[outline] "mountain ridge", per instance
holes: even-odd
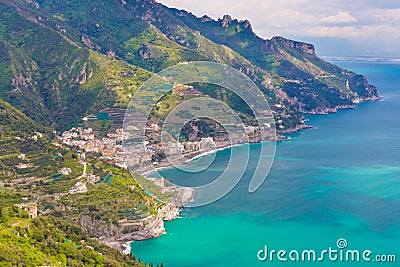
[[[230,65],[248,75],[264,91],[279,121],[283,117],[293,117],[281,126],[286,129],[295,128],[302,124],[301,113],[324,113],[328,110],[352,105],[361,101],[378,99],[379,95],[376,87],[370,85],[365,77],[340,68],[324,61],[317,56],[313,45],[276,36],[269,40],[261,38],[253,32],[251,24],[248,20],[237,20],[228,15],[216,20],[206,16],[199,18],[186,11],[170,8],[154,1],[144,0],[94,2],[90,1],[72,2],[7,0],[2,4],[3,15],[15,8],[19,20],[27,20],[17,27],[9,25],[10,20],[3,19],[1,44],[18,56],[12,57],[12,66],[21,66],[17,68],[3,66],[2,70],[11,69],[15,83],[8,84],[3,78],[2,98],[21,109],[30,117],[43,122],[45,118],[49,120],[48,125],[63,129],[81,117],[101,108],[122,103],[118,94],[108,88],[104,79],[96,83],[91,82],[93,76],[98,77],[97,72],[110,72],[97,66],[90,59],[90,51],[94,50],[107,57],[153,72],[181,62],[208,60]],[[48,67],[46,56],[39,53],[47,50],[52,58],[56,68]],[[36,39],[28,33],[32,30],[47,42]],[[36,104],[43,108],[39,111],[34,108]],[[13,39],[10,34],[20,36]],[[31,80],[40,84],[30,84]],[[53,40],[48,39],[47,35],[51,35]],[[3,58],[7,58],[7,54],[2,54]],[[17,62],[26,62],[26,66]],[[53,41],[61,45],[53,45]],[[49,44],[53,49],[46,48]]]

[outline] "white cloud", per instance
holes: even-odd
[[[334,26],[328,27],[324,26],[320,26],[309,28],[303,31],[304,36],[321,37],[339,37],[347,39],[361,39],[373,41],[378,41],[375,39],[379,38],[380,40],[387,35],[392,35],[394,39],[399,39],[399,29],[396,27],[384,25],[365,25],[361,26],[346,26],[342,27]]]
[[[375,24],[392,25],[400,27],[400,8],[395,8],[397,9],[370,9],[358,14],[358,16],[360,19],[360,23],[365,24]]]
[[[326,23],[352,23],[357,22],[357,19],[350,15],[350,13],[346,11],[340,11],[335,15],[321,18],[321,22]]]

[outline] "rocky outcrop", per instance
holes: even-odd
[[[368,79],[363,75],[355,74],[348,80],[349,89],[354,92],[359,96],[361,100],[365,101],[376,100],[380,99],[379,92],[378,94],[378,89],[376,86],[369,84]]]
[[[262,40],[260,43],[260,49],[262,54],[274,54],[276,51],[276,49],[273,43],[268,40]]]
[[[234,19],[229,15],[224,15],[222,19],[218,19],[218,21],[221,25],[221,26],[226,28],[227,27],[231,25],[239,26],[252,32],[252,26],[249,20],[240,20]],[[207,16],[203,16],[201,19],[201,22],[207,22],[214,21],[214,20]]]
[[[312,55],[316,55],[314,45],[302,42],[295,41],[291,40],[278,36],[271,38],[272,43],[273,42],[277,42],[287,47],[296,49],[297,50],[301,51],[304,53]]]
[[[164,225],[164,221],[168,221],[176,219],[179,217],[179,208],[173,204],[166,204],[158,213],[157,217],[151,216],[146,219],[138,221],[132,221],[122,220],[118,224],[109,223],[95,219],[85,215],[80,217],[80,225],[85,232],[92,236],[95,236],[101,242],[109,246],[117,249],[121,251],[127,251],[127,244],[133,241],[145,240],[158,237],[166,232]]]
[[[150,51],[146,45],[142,44],[141,44],[139,49],[138,52],[142,59],[148,59],[152,58],[151,52]]]
[[[227,27],[231,24],[232,20],[232,17],[229,15],[224,15],[222,19],[223,20],[219,20],[221,23],[222,27]]]
[[[314,127],[304,124],[300,124],[293,128],[283,129],[279,129],[277,132],[280,134],[286,134],[298,132],[298,131],[306,129],[311,129]],[[278,140],[277,140],[278,142],[283,140],[284,138],[285,140],[285,136],[280,136]]]
[[[240,22],[243,26],[243,28],[247,29],[251,31],[252,31],[252,26],[250,22],[251,21],[245,20],[244,21],[240,21]]]
[[[204,22],[202,23],[206,22],[210,22],[215,21],[213,19],[206,15],[205,15],[201,18],[201,22]]]
[[[162,217],[164,221],[170,221],[178,218],[179,216],[179,208],[177,206],[173,205],[168,205],[164,211],[162,213]]]
[[[160,210],[157,217],[152,220],[140,230],[128,233],[120,237],[119,241],[123,242],[137,240],[137,241],[144,240],[152,238],[156,238],[163,234],[167,233],[164,226],[164,221],[168,221],[176,219],[179,217],[179,208],[172,204],[168,204]]]
[[[195,190],[191,188],[187,187],[181,187],[176,189],[178,202],[178,203],[175,204],[179,207],[182,207],[187,203],[191,202],[193,199],[195,194]],[[177,214],[179,217],[179,212]]]
[[[340,105],[336,107],[326,108],[318,108],[311,110],[299,110],[303,113],[307,114],[322,115],[326,115],[330,113],[335,113],[339,111],[337,110],[344,109],[353,109],[357,107],[354,105]]]
[[[91,236],[100,237],[112,237],[117,238],[123,235],[123,229],[117,225],[112,223],[105,222],[101,220],[98,220],[87,215],[83,215],[79,217],[79,224],[84,232]]]
[[[85,36],[81,36],[81,40],[84,44],[85,46],[91,49],[94,47],[92,44],[91,40],[87,37]]]
[[[139,231],[127,234],[122,237],[122,240],[126,241],[133,240],[142,241],[140,240],[145,240],[158,237],[161,235],[166,233],[163,220],[161,217],[157,217],[153,223],[144,229]]]

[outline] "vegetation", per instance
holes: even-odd
[[[144,266],[146,265],[136,261],[135,256],[122,254],[117,251],[106,246],[91,238],[78,227],[67,221],[54,217],[38,217],[34,219],[28,219],[27,214],[17,207],[11,206],[1,206],[0,223],[0,265],[5,267],[8,266],[42,266],[46,265],[55,266],[128,266]]]
[[[146,188],[156,195],[151,196],[138,185],[129,172],[100,161],[90,155],[86,156],[87,172],[102,178],[107,174],[112,174],[114,179],[90,185],[86,194],[69,194],[69,191],[76,182],[85,180],[81,176],[84,170],[78,152],[73,149],[65,149],[51,143],[52,134],[48,129],[36,123],[4,101],[1,101],[1,117],[6,124],[1,127],[0,152],[0,266],[39,266],[43,265],[58,266],[146,266],[131,256],[126,256],[117,251],[106,246],[93,239],[111,228],[119,229],[118,221],[126,219],[124,211],[131,210],[139,204],[146,213],[141,216],[157,216],[158,210],[165,205],[157,196],[158,192],[154,185]],[[41,216],[34,219],[28,218],[28,214],[13,205],[29,202],[36,201]],[[63,167],[71,169],[71,173],[67,175],[56,174]],[[18,164],[24,164],[28,167],[16,168]],[[87,228],[82,228],[83,219],[85,220]],[[130,231],[127,227],[118,231]],[[167,201],[167,195],[162,198]]]
[[[177,63],[206,60],[226,64],[241,71],[258,85],[271,105],[279,129],[293,129],[302,124],[304,112],[322,112],[344,105],[351,105],[361,99],[373,99],[378,96],[377,88],[369,84],[366,78],[325,62],[316,56],[313,46],[279,37],[263,40],[254,33],[249,22],[235,20],[227,16],[217,22],[207,17],[198,18],[187,12],[169,8],[150,0],[106,1],[7,0],[0,3],[0,246],[0,266],[145,266],[132,256],[125,256],[95,240],[101,236],[132,232],[136,226],[120,226],[131,218],[154,218],[172,195],[160,194],[157,187],[140,176],[132,177],[128,171],[98,160],[94,155],[85,155],[86,172],[97,181],[88,183],[86,193],[71,193],[70,189],[87,178],[83,174],[83,155],[79,150],[62,148],[55,141],[53,130],[62,130],[81,123],[82,118],[109,107],[124,108],[141,85],[156,72]],[[247,125],[255,124],[251,110],[238,96],[219,86],[197,83],[191,85],[203,94],[223,101],[235,110]],[[184,140],[201,138],[222,132],[220,125],[210,119],[194,119],[183,128],[180,138]],[[152,122],[160,122],[181,102],[197,96],[177,94],[170,92],[154,107],[151,116]],[[23,210],[14,206],[28,201],[36,201],[41,215],[31,220]],[[86,122],[101,139],[113,125],[113,121]],[[166,156],[160,153],[155,158]]]
[[[149,210],[151,210],[153,215],[157,216],[157,210],[165,205],[161,202],[156,202],[154,198],[150,197],[137,182],[138,176],[133,179],[129,171],[118,168],[96,160],[93,158],[88,160],[89,164],[93,164],[93,173],[103,179],[107,173],[114,175],[115,177],[110,184],[104,183],[100,183],[92,185],[88,185],[88,192],[84,194],[65,195],[58,201],[54,201],[51,197],[47,201],[47,205],[62,205],[67,208],[63,213],[63,217],[70,218],[79,219],[79,216],[87,215],[98,220],[106,222],[111,222],[117,225],[118,220],[124,219],[123,211],[132,209],[140,203]],[[161,195],[153,184],[152,189],[152,194]],[[59,212],[59,208],[54,208],[55,211]],[[145,188],[149,191],[149,186]],[[164,196],[165,201],[168,197]]]
[[[270,102],[284,105],[284,109],[272,107],[278,116],[285,117],[290,125],[300,125],[300,112],[329,108],[344,103],[356,102],[361,98],[368,99],[377,95],[376,88],[369,85],[365,78],[325,62],[315,55],[314,46],[277,37],[270,40],[263,40],[254,33],[248,21],[238,21],[227,16],[217,21],[206,17],[198,18],[188,12],[171,9],[152,1],[142,0],[121,2],[115,1],[37,1],[11,0],[0,5],[0,74],[0,97],[18,108],[35,120],[62,130],[79,121],[80,117],[96,112],[106,107],[127,105],[131,96],[151,74],[174,64],[187,61],[202,60],[214,61],[227,64],[242,71],[257,83],[269,98]],[[293,81],[302,85],[294,86]],[[216,94],[208,90],[208,95]]]

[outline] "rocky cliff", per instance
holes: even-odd
[[[316,54],[314,45],[296,41],[287,39],[279,36],[277,37],[273,37],[271,41],[274,42],[276,42],[287,47],[297,49],[295,50],[299,50],[299,52],[315,56]]]

